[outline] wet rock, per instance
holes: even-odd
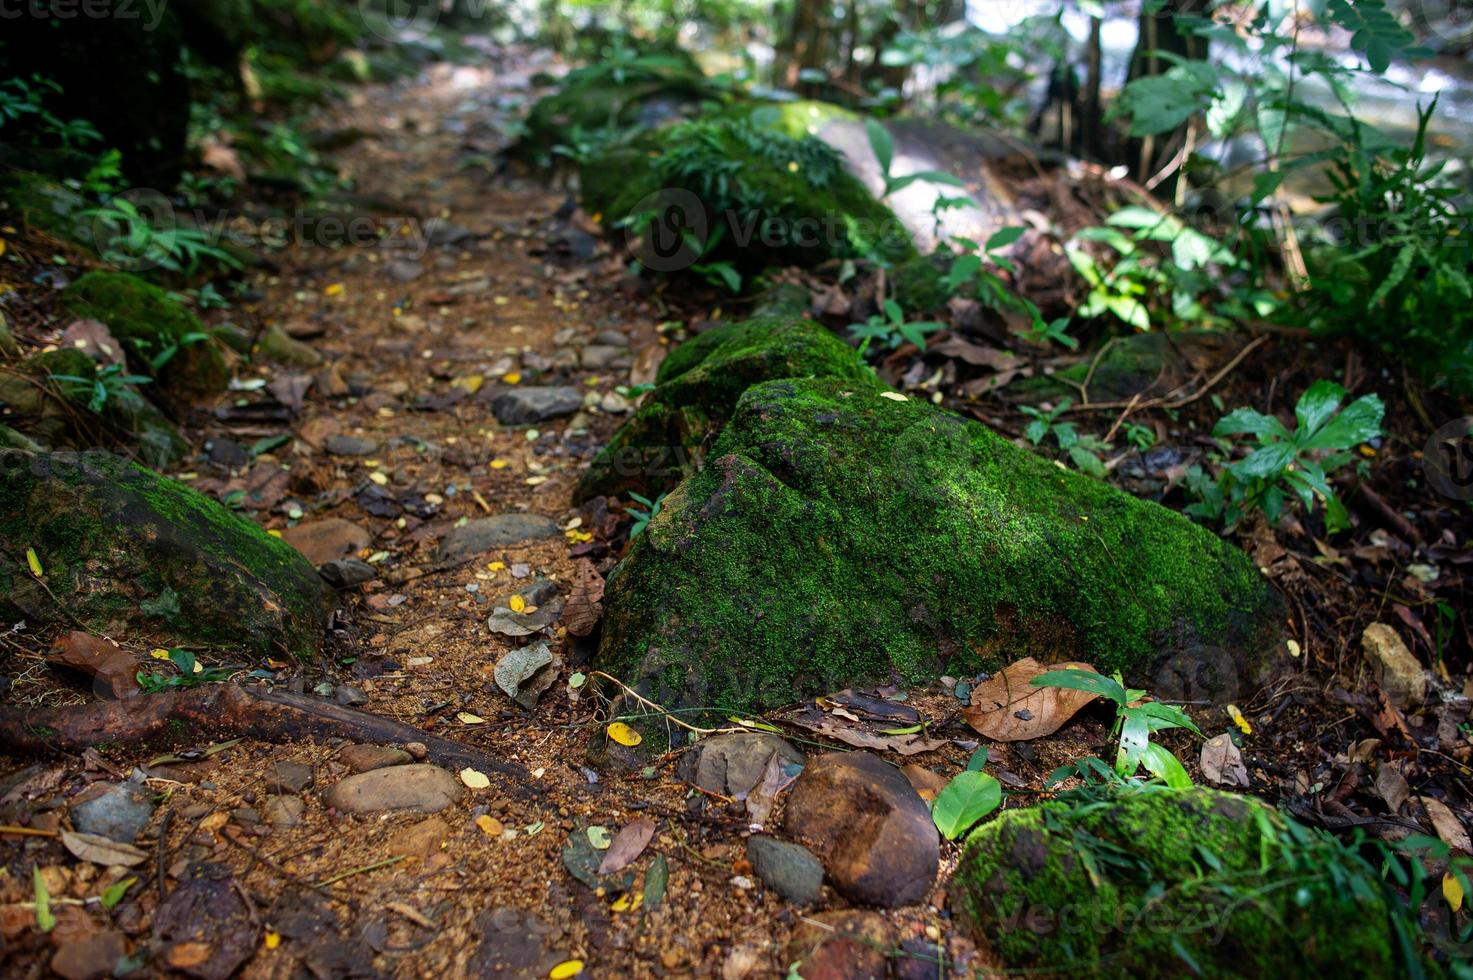
[[[73,631],[53,643],[48,661],[80,672],[92,679],[94,692],[103,698],[120,699],[134,697],[141,692],[136,678],[140,665],[133,655],[114,646],[103,639],[81,631]]]
[[[367,530],[349,521],[339,518],[328,518],[321,520],[306,522],[282,531],[281,538],[300,552],[314,565],[321,565],[339,559],[349,557],[371,545],[371,536]]]
[[[758,875],[787,901],[800,906],[812,905],[818,899],[824,875],[823,866],[811,851],[801,845],[765,836],[758,835],[748,838],[746,848],[748,857]]]
[[[364,457],[371,456],[379,451],[380,443],[373,438],[348,434],[336,434],[327,438],[324,443],[324,448],[333,455],[355,457]]]
[[[317,368],[323,363],[322,355],[311,346],[290,336],[279,324],[273,324],[259,336],[253,353],[259,354],[270,360],[285,364],[306,368]]]
[[[385,276],[392,281],[398,283],[406,283],[414,281],[423,275],[424,269],[419,262],[403,259],[397,259],[385,263],[383,269]]]
[[[611,363],[625,352],[624,348],[600,344],[590,344],[580,349],[579,354],[580,365],[585,369],[592,370],[600,370],[608,367]]]
[[[710,736],[699,741],[682,756],[677,767],[677,778],[710,792],[733,797],[741,796],[753,788],[761,778],[771,756],[775,753],[784,761],[799,765],[804,764],[804,755],[780,736],[764,732],[740,732]]]
[[[121,932],[114,930],[103,930],[68,937],[53,956],[50,963],[51,970],[65,980],[100,980],[114,975],[114,971],[127,952],[126,938]]]
[[[129,782],[118,784],[95,783],[72,800],[70,814],[73,828],[81,833],[94,834],[124,843],[133,843],[149,822],[154,812],[154,805],[151,794],[144,785]]]
[[[266,786],[272,792],[282,794],[297,794],[314,782],[314,768],[308,764],[291,761],[278,761],[270,764],[266,771]]]
[[[453,561],[471,557],[494,548],[513,546],[529,541],[557,537],[562,532],[557,523],[544,516],[533,514],[510,513],[474,520],[453,529],[442,538],[435,557],[440,561]]]
[[[781,825],[786,834],[809,845],[822,861],[833,886],[853,902],[882,907],[895,907],[919,902],[929,894],[939,866],[939,836],[928,809],[902,773],[878,757],[864,752],[824,754],[809,761],[790,792]]]
[[[297,551],[228,508],[188,487],[104,452],[34,454],[9,449],[0,453],[0,553],[23,554],[32,547],[45,570],[44,588],[23,566],[0,562],[0,614],[42,624],[79,618],[92,633],[147,638],[163,647],[231,645],[264,656],[313,656],[320,647],[335,594]]]
[[[887,952],[894,942],[893,930],[877,913],[855,910],[820,913],[809,917],[795,932],[787,947],[785,962],[798,962],[797,973],[805,980],[883,980],[887,975]]]
[[[328,788],[323,797],[324,804],[346,813],[366,813],[401,810],[430,813],[437,812],[459,801],[463,792],[460,782],[454,775],[433,765],[419,763],[391,766],[350,776]]]
[[[337,755],[338,760],[346,765],[356,773],[363,773],[387,767],[410,764],[413,760],[408,753],[400,749],[387,746],[356,744],[344,747]]]
[[[282,828],[292,828],[300,825],[306,809],[305,802],[297,796],[274,795],[266,797],[262,804],[261,813],[266,822],[275,827]]]
[[[561,931],[532,913],[509,906],[503,906],[480,913],[476,920],[474,932],[482,937],[468,965],[468,974],[481,980],[520,980],[531,977],[546,977],[555,966],[568,958],[565,953],[551,947]]]
[[[335,702],[340,705],[354,707],[367,704],[369,699],[365,692],[354,686],[345,684],[337,686],[334,696]]]
[[[378,576],[374,567],[366,562],[355,558],[344,558],[323,563],[318,570],[322,578],[336,589],[347,589],[371,581]]]
[[[1383,623],[1372,623],[1363,631],[1362,648],[1377,684],[1387,695],[1392,704],[1402,708],[1421,703],[1425,697],[1427,685],[1426,671],[1393,628]]]
[[[582,405],[583,394],[577,389],[570,387],[527,387],[511,389],[498,394],[490,405],[498,421],[504,425],[525,425],[576,412]]]

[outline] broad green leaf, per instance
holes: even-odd
[[[1273,443],[1255,450],[1243,459],[1232,464],[1229,468],[1236,476],[1251,478],[1276,479],[1295,459],[1295,447],[1287,443]]]
[[[1140,763],[1153,775],[1161,779],[1172,789],[1190,789],[1193,785],[1192,780],[1178,759],[1161,745],[1150,743],[1143,748],[1140,754]]]
[[[1376,394],[1368,394],[1354,401],[1302,443],[1301,448],[1308,450],[1327,450],[1346,449],[1381,436],[1385,407],[1381,399]]]
[[[1302,440],[1314,435],[1334,413],[1347,393],[1343,387],[1331,381],[1321,379],[1315,382],[1302,394],[1295,407],[1295,413],[1298,426],[1297,436]]]
[[[1291,438],[1288,430],[1273,416],[1260,413],[1245,407],[1236,410],[1221,419],[1213,428],[1212,435],[1219,438],[1232,435],[1247,434],[1285,440]]]
[[[1004,248],[1012,244],[1022,237],[1027,231],[1026,227],[1020,226],[1010,226],[1000,230],[989,237],[984,250],[990,252]]]
[[[1124,705],[1128,701],[1126,689],[1112,678],[1093,672],[1071,668],[1043,673],[1035,677],[1031,682],[1032,686],[1061,688],[1087,691],[1106,698],[1118,705]]]
[[[958,774],[937,796],[932,807],[933,820],[939,831],[949,840],[955,840],[1002,803],[1001,785],[994,777],[982,772],[970,769]]]
[[[866,129],[870,145],[879,163],[882,173],[888,177],[893,161],[893,141],[887,129],[876,120],[871,119],[866,121]]]

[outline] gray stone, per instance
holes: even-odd
[[[98,835],[129,844],[136,840],[153,815],[154,804],[146,787],[132,783],[117,784],[95,784],[83,792],[71,806],[72,825],[78,832]]]
[[[721,734],[703,739],[690,748],[682,757],[677,768],[677,778],[707,791],[726,796],[740,796],[748,792],[761,778],[770,757],[775,751],[783,761],[803,765],[804,755],[781,737],[770,733],[752,732]]]
[[[306,809],[304,801],[300,797],[275,795],[266,797],[261,808],[262,815],[267,823],[277,828],[292,828],[300,825]]]
[[[472,521],[448,532],[438,547],[436,558],[441,561],[469,558],[496,547],[507,547],[528,541],[557,537],[561,532],[559,526],[552,520],[541,515],[512,513],[497,515]]]
[[[329,437],[325,442],[324,447],[329,453],[341,456],[364,457],[372,455],[379,450],[380,445],[378,441],[371,438],[344,434],[337,434]]]
[[[377,577],[377,573],[372,565],[355,558],[345,558],[323,563],[318,570],[320,575],[329,585],[339,589],[350,588],[370,581]]]
[[[802,845],[765,836],[753,836],[748,839],[746,848],[748,857],[756,872],[767,884],[787,901],[800,906],[812,905],[817,901],[824,876],[823,866],[809,849]]]
[[[1386,694],[1390,702],[1401,709],[1422,702],[1426,694],[1427,682],[1425,668],[1409,650],[1395,629],[1383,623],[1373,623],[1365,628],[1362,638],[1363,650],[1377,684]]]
[[[323,795],[324,804],[346,813],[368,813],[386,811],[438,812],[459,801],[463,793],[462,785],[453,774],[430,764],[412,764],[378,769],[350,776],[330,787]]]
[[[278,761],[268,766],[266,773],[266,783],[269,791],[280,794],[297,794],[314,782],[314,772],[312,767],[304,763],[289,761]]]
[[[939,867],[940,838],[929,810],[904,775],[879,757],[866,752],[834,752],[813,758],[804,768],[786,802],[782,825],[784,833],[809,845],[822,861],[832,885],[851,902],[881,907],[895,907],[917,903],[929,895]]]
[[[607,367],[616,359],[624,353],[624,348],[600,344],[590,344],[580,349],[579,354],[580,365],[585,369],[602,369]]]
[[[583,395],[578,389],[570,387],[526,387],[510,389],[499,394],[492,402],[492,410],[499,422],[505,425],[527,425],[551,418],[574,413],[582,406]]]
[[[623,350],[627,349],[629,344],[628,338],[623,332],[612,329],[606,329],[599,332],[594,338],[595,344],[610,346]]]

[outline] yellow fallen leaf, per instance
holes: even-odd
[[[548,975],[550,980],[567,980],[582,973],[584,968],[582,960],[571,959],[558,964],[552,968]]]
[[[1442,892],[1452,911],[1457,912],[1461,908],[1465,895],[1462,883],[1457,875],[1449,871],[1444,874],[1442,881]]]
[[[1232,720],[1245,736],[1252,733],[1252,727],[1246,718],[1235,704],[1227,704],[1226,711]]]
[[[498,820],[488,815],[484,814],[476,818],[475,822],[478,828],[489,837],[496,838],[501,836],[504,830],[503,824]]]
[[[6,246],[6,242],[2,239],[0,239],[0,256],[3,256],[5,254]]]
[[[344,285],[341,283],[335,283],[326,287],[324,291],[325,295],[331,297],[341,295],[344,291]]]
[[[909,400],[907,396],[898,392],[892,392],[889,391],[881,393],[881,397],[895,401],[905,401]]]
[[[639,745],[642,741],[642,736],[627,724],[620,722],[613,722],[607,727],[607,735],[616,742],[627,747],[633,747]]]
[[[276,932],[271,930],[267,930],[264,937],[264,945],[266,949],[273,950],[279,947],[281,939],[280,935]]]
[[[467,767],[461,770],[459,774],[460,778],[465,785],[472,789],[484,789],[490,787],[490,780],[486,775],[472,768]]]
[[[636,891],[625,894],[611,904],[612,911],[619,912],[627,912],[637,910],[642,903],[642,892]]]
[[[506,566],[505,562],[499,561],[494,561],[487,564],[487,569],[492,572],[499,572],[505,570],[507,566]]]
[[[1290,656],[1297,658],[1301,655],[1302,651],[1299,643],[1292,638],[1287,640],[1287,649]]]
[[[521,595],[513,595],[509,601],[509,608],[515,613],[521,613],[525,611],[526,607],[526,601]]]
[[[150,651],[150,656],[155,659],[162,660],[169,660],[170,658],[168,650],[163,648],[156,648]]]
[[[520,382],[521,378],[521,374],[518,372],[508,372],[502,376],[502,382],[509,384],[516,384]]]
[[[494,459],[489,463],[491,469],[498,470],[503,469],[510,465],[507,460],[498,458],[499,459]]]
[[[468,375],[454,380],[452,384],[465,390],[469,393],[473,395],[477,393],[484,383],[484,379],[482,375]]]
[[[381,486],[388,484],[388,478],[382,471],[375,471],[369,474],[369,479],[374,483]]]
[[[470,712],[464,711],[460,711],[456,716],[459,721],[464,724],[470,725],[485,724],[485,719]]]
[[[282,532],[277,529],[268,529],[267,534],[271,536],[278,538],[282,538]]]
[[[44,575],[43,570],[40,560],[33,548],[26,548],[26,557],[31,572],[35,577],[40,578]]]

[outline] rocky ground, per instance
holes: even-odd
[[[608,725],[613,685],[589,667],[604,582],[637,515],[599,498],[579,505],[578,482],[655,373],[676,332],[724,317],[695,298],[630,286],[622,257],[558,185],[496,163],[531,95],[531,65],[511,59],[496,68],[438,65],[411,83],[362,90],[318,119],[319,129],[363,133],[336,158],[388,234],[369,248],[297,242],[248,275],[255,294],[230,314],[252,337],[283,336],[275,363],[250,365],[183,430],[197,456],[167,471],[206,496],[229,502],[333,575],[338,601],[320,660],[297,662],[289,643],[201,653],[202,666],[270,683],[303,702],[357,709],[424,732],[366,740],[324,722],[320,737],[211,736],[208,703],[187,724],[161,725],[148,745],[110,743],[42,761],[17,756],[0,765],[0,960],[8,974],[75,978],[174,971],[196,976],[665,976],[929,977],[983,973],[1030,951],[964,926],[968,884],[953,878],[961,848],[940,838],[925,805],[968,762],[980,739],[962,720],[967,681],[846,693],[807,709],[807,723],[724,722],[691,750],[641,753],[633,765],[607,765],[634,737]],[[1234,717],[1205,703],[1188,706],[1209,737],[1235,731],[1243,748],[1208,756],[1182,731],[1159,736],[1199,779],[1281,800],[1308,823],[1388,837],[1428,832],[1466,851],[1467,701],[1447,667],[1429,675],[1402,642],[1436,630],[1405,597],[1448,587],[1467,557],[1465,536],[1365,522],[1356,555],[1297,550],[1314,535],[1257,531],[1251,557],[1288,593],[1290,633],[1274,683],[1239,692]],[[3,638],[9,706],[30,714],[29,739],[53,737],[34,712],[88,701],[88,685],[56,661],[94,659],[65,628],[17,628]],[[1110,713],[1094,706],[1038,741],[996,741],[988,763],[1018,808],[1038,799],[1055,767],[1111,751]],[[96,683],[126,691],[135,667],[176,675],[121,636],[125,667],[102,671]],[[1099,837],[1167,837],[1181,826],[1121,819],[1120,829],[1089,825]],[[1262,350],[1240,368],[1247,389],[1275,371]],[[1015,435],[1019,416],[996,404],[972,412]],[[996,831],[1025,870],[1027,828]],[[676,717],[634,721],[633,731],[711,726]],[[1208,818],[1242,829],[1255,819],[1218,801]],[[240,614],[252,637],[271,637],[278,626]],[[1391,967],[1348,941],[1337,956]],[[1402,595],[1367,611],[1375,582]],[[1180,460],[1156,460],[1135,474],[1143,483]],[[47,301],[31,280],[17,285],[35,310]],[[1414,566],[1442,565],[1440,585]]]

